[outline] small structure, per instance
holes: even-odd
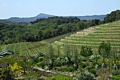
[[[1,59],[3,56],[0,56]]]
[[[5,56],[14,54],[14,52],[9,50],[5,50],[5,51],[0,52],[0,58],[4,57]]]

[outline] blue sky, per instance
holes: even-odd
[[[114,10],[120,9],[120,0],[0,0],[0,19],[3,19],[13,17],[30,17],[38,15],[39,13],[43,13],[59,16],[75,16],[92,15],[98,15],[105,14],[109,13]]]

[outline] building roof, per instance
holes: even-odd
[[[14,53],[14,52],[7,50],[0,52],[0,56],[7,55],[15,54]]]

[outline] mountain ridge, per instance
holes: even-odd
[[[24,22],[29,23],[36,20],[36,19],[43,18],[54,17],[56,15],[52,15],[41,13],[36,16],[32,17],[13,17],[6,19],[1,19],[3,20],[13,22],[19,22],[17,23]],[[106,15],[88,15],[86,16],[60,16],[61,17],[76,17],[81,19],[82,20],[88,20],[97,19],[104,20],[104,19]],[[58,17],[59,17],[59,16],[58,16]]]

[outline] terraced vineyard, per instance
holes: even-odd
[[[16,54],[19,53],[19,55],[24,55],[37,54],[41,52],[47,53],[48,51],[48,46],[49,42],[55,42],[53,43],[54,51],[57,52],[57,45],[59,44],[61,47],[61,51],[62,53],[62,48],[64,44],[67,44],[71,46],[74,45],[78,47],[80,49],[81,46],[86,46],[86,45],[91,47],[93,50],[97,50],[99,45],[102,41],[107,41],[111,43],[112,48],[114,48],[118,51],[120,51],[120,21],[115,22],[106,24],[104,24],[102,25],[89,28],[82,31],[77,32],[71,35],[70,34],[60,38],[55,38],[43,41],[37,42],[27,42],[17,43],[5,45],[2,45],[0,48],[1,52],[3,50],[11,50],[15,52]],[[68,36],[70,37],[67,37]],[[62,38],[64,39],[61,39]],[[59,40],[60,39],[62,40]]]
[[[19,55],[24,55],[37,54],[41,52],[45,52],[43,51],[47,49],[47,44],[43,42],[23,42],[21,43],[17,43],[5,45],[1,46],[1,50],[10,50],[14,52],[15,52],[15,54],[19,53]]]
[[[35,42],[25,42],[10,44],[4,45],[0,45],[0,52],[6,50],[10,50],[14,52],[16,54],[20,53],[19,54],[20,56],[23,55],[28,55],[37,54],[41,52],[48,53],[48,47],[49,43],[53,43],[54,41],[59,40],[62,38],[63,38],[72,34],[73,33],[69,33],[64,35],[63,35],[49,39],[43,41]],[[53,46],[56,47],[56,45]]]
[[[58,43],[62,45],[63,44],[67,44],[71,46],[72,45],[79,46],[77,47],[85,46],[86,46],[86,45],[91,47],[93,50],[97,50],[99,45],[102,41],[106,41],[111,43],[111,47],[117,50],[118,51],[120,51],[120,21],[115,22],[111,23],[110,23],[97,26],[86,29],[82,31],[76,32],[78,33],[73,34],[70,36],[60,40],[61,41],[59,41],[54,42],[58,44]]]

